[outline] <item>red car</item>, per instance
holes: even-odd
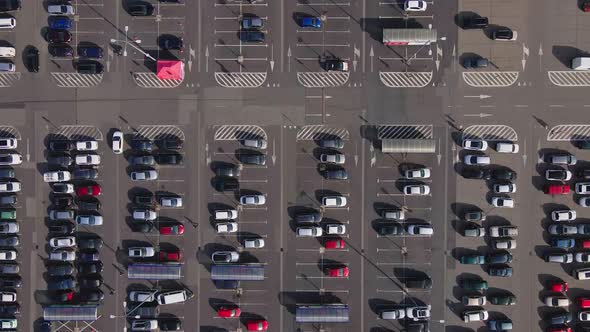
[[[171,250],[169,251],[160,251],[159,254],[159,259],[163,261],[179,261],[182,259],[182,255],[180,250]]]
[[[585,249],[589,249],[590,247],[590,240],[586,239],[577,239],[576,241],[576,245],[581,248]]]
[[[585,0],[581,5],[581,9],[585,12],[590,12],[590,0]]]
[[[551,327],[547,328],[546,332],[572,332],[572,329],[569,327],[564,326],[562,327]]]
[[[175,224],[173,225],[161,226],[159,229],[160,234],[163,235],[180,235],[184,233],[184,226],[181,224]]]
[[[252,320],[246,322],[247,330],[248,331],[266,331],[268,328],[268,322],[265,320]]]
[[[224,318],[229,318],[240,317],[241,311],[239,307],[220,307],[218,310],[218,316]]]
[[[549,289],[555,292],[567,292],[569,288],[569,286],[567,282],[558,281],[554,281],[554,282],[549,283]]]
[[[349,268],[347,267],[339,267],[337,268],[330,268],[328,269],[328,273],[330,277],[348,277],[349,275]]]
[[[76,194],[79,196],[97,196],[101,195],[101,189],[100,185],[96,184],[92,185],[84,186],[81,186],[76,188]]]
[[[587,309],[590,308],[590,298],[586,297],[580,297],[576,299],[576,303],[583,309]]]
[[[342,249],[345,247],[345,243],[343,239],[332,239],[330,240],[326,240],[324,244],[324,247],[327,249]]]
[[[552,184],[550,185],[546,185],[544,189],[545,194],[553,195],[564,194],[568,194],[570,193],[570,189],[569,185],[565,184]]]

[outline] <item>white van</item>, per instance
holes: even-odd
[[[0,47],[0,57],[3,58],[11,58],[15,56],[16,54],[16,49],[13,47]]]
[[[16,66],[13,63],[9,62],[0,62],[0,72],[15,72],[15,70]]]
[[[577,57],[572,60],[571,67],[574,70],[590,70],[590,57]]]
[[[504,153],[518,153],[519,151],[519,145],[515,143],[497,143],[496,148],[497,152]]]
[[[158,304],[161,305],[186,302],[185,301],[192,297],[192,294],[188,292],[185,290],[179,290],[175,291],[172,291],[158,294],[156,299]]]
[[[0,29],[12,29],[16,27],[16,19],[14,18],[0,18]]]

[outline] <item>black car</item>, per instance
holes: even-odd
[[[73,171],[73,178],[76,179],[82,180],[82,179],[86,180],[90,180],[97,179],[98,177],[98,170],[94,168],[78,168]]]
[[[239,33],[239,38],[242,42],[253,43],[262,43],[265,41],[265,37],[264,33],[256,29],[249,29],[247,30],[241,30]]]
[[[127,11],[131,16],[150,16],[152,15],[154,11],[154,7],[149,3],[145,2],[136,2],[138,3],[133,3],[128,6]]]
[[[488,27],[489,21],[487,17],[483,17],[478,15],[474,15],[472,16],[466,17],[463,22],[463,29],[484,29]]]
[[[517,179],[517,173],[507,168],[498,168],[500,169],[496,169],[492,170],[491,174],[491,178],[495,180],[504,180],[513,181]]]
[[[406,287],[406,288],[417,289],[431,289],[432,287],[432,280],[430,277],[426,276],[421,276],[423,277],[406,277],[403,281]]]
[[[25,51],[24,59],[26,68],[30,72],[38,72],[39,70],[39,53],[38,49],[32,46],[28,46]]]
[[[94,61],[86,60],[84,61],[78,61],[75,65],[75,67],[78,73],[83,74],[102,74],[104,70],[103,66],[100,62]]]
[[[238,189],[239,189],[239,183],[237,179],[233,178],[216,178],[214,182],[215,189],[220,192],[227,191],[234,191]]]
[[[15,178],[15,172],[13,169],[9,168],[0,168],[0,178]]]
[[[134,203],[138,205],[145,205],[149,206],[153,204],[153,194],[150,192],[143,192],[134,196]]]
[[[49,225],[49,233],[52,233],[56,235],[68,235],[73,234],[76,228],[75,227],[72,223],[66,222],[68,223],[53,223]]]
[[[0,205],[14,205],[16,204],[18,200],[16,195],[12,194],[8,194],[10,195],[4,195],[0,196]]]
[[[586,179],[590,179],[590,169],[579,169],[575,171],[575,176],[579,178]]]
[[[18,264],[16,263],[3,263],[5,264],[0,264],[0,274],[8,275],[13,274],[17,274],[20,272],[20,268]]]
[[[84,252],[80,252],[78,255],[79,262],[84,263],[95,262],[99,262],[100,260],[99,252],[95,250],[91,250]]]
[[[468,56],[464,57],[462,64],[465,69],[487,68],[489,64],[489,60],[480,56],[474,55],[476,56]]]
[[[0,0],[0,12],[6,12],[20,10],[21,6],[21,1],[19,0]]]
[[[52,277],[67,276],[73,275],[75,271],[74,267],[71,264],[67,263],[61,263],[59,264],[50,264],[47,268],[47,274]]]
[[[66,44],[51,44],[48,46],[48,50],[49,54],[55,57],[73,57],[74,55],[74,51],[72,47]]]
[[[131,144],[131,148],[137,150],[145,152],[150,152],[154,149],[154,145],[151,141],[147,140],[132,140],[130,146]]]
[[[20,313],[20,305],[17,303],[13,304],[8,304],[0,305],[0,315],[5,316],[12,316],[16,315]]]
[[[553,313],[545,317],[545,321],[552,325],[560,325],[569,324],[572,320],[572,315],[570,312],[560,311],[562,312]]]
[[[10,277],[3,276],[1,277],[0,278],[0,288],[21,288],[22,286],[22,280],[20,276],[16,276]]]
[[[380,235],[384,236],[391,235],[400,235],[402,234],[404,230],[402,226],[401,225],[393,224],[383,224],[378,226],[377,230],[379,234]]]
[[[183,145],[183,141],[177,138],[170,138],[166,139],[158,140],[156,143],[160,149],[167,150],[178,150],[182,149]]]
[[[78,240],[78,247],[81,249],[98,249],[102,248],[103,244],[103,240],[102,239],[97,237],[92,237],[94,238],[82,238]]]
[[[167,319],[163,320],[159,320],[158,322],[159,330],[162,331],[177,331],[181,329],[182,327],[181,321],[178,319]]]
[[[155,156],[155,159],[158,164],[163,165],[177,165],[182,164],[183,160],[183,156],[181,154],[175,153],[160,153]]]
[[[153,231],[154,227],[154,225],[150,222],[147,222],[143,223],[138,223],[133,226],[133,231],[143,233],[150,233]]]
[[[62,167],[66,167],[70,166],[73,162],[73,160],[70,155],[66,154],[52,154],[47,157],[47,163],[53,165],[61,166]]]
[[[240,154],[238,156],[239,161],[245,164],[262,166],[266,165],[266,155],[252,151],[248,153]]]
[[[49,150],[53,151],[54,152],[68,152],[74,148],[74,146],[72,142],[64,140],[59,140],[57,141],[51,141],[49,144]]]
[[[231,165],[226,165],[220,166],[215,169],[215,171],[217,176],[234,177],[239,177],[241,170],[241,168],[235,165]]]
[[[323,63],[323,66],[324,70],[329,71],[347,72],[349,71],[349,67],[348,62],[338,58],[328,58],[330,59],[326,59]]]
[[[79,210],[86,211],[98,211],[101,207],[102,206],[99,200],[95,198],[91,197],[88,197],[88,198],[81,199],[83,198],[78,198],[77,205]]]
[[[95,262],[91,263],[87,263],[79,264],[78,267],[78,271],[80,275],[89,275],[98,274],[102,272],[103,270],[103,264],[100,262]]]
[[[334,180],[344,180],[348,179],[348,175],[347,171],[343,168],[339,167],[328,167],[327,168],[325,164],[320,164],[319,168],[322,175],[325,179]]]
[[[46,36],[45,36],[47,41],[51,43],[67,43],[71,41],[72,39],[72,35],[69,31],[65,30],[55,30],[51,29],[47,31]]]
[[[182,51],[184,46],[183,43],[183,38],[168,34],[164,34],[166,35],[161,35],[158,39],[158,44],[162,50],[178,50]]]
[[[65,208],[70,206],[73,202],[73,198],[69,195],[54,195],[56,196],[52,196],[51,201],[53,206],[57,208]]]
[[[235,280],[216,280],[215,279],[214,284],[217,289],[237,289],[239,286],[239,281]]]
[[[516,40],[517,36],[515,32],[508,28],[502,28],[496,30],[492,32],[492,39],[495,40],[504,40],[509,41]]]
[[[430,331],[428,322],[418,322],[407,320],[405,325],[405,329],[401,331],[406,332],[428,332]]]
[[[91,277],[84,277],[79,279],[79,286],[82,288],[99,288],[102,284],[102,278],[99,276],[93,276]]]
[[[81,290],[78,294],[78,301],[85,303],[94,303],[101,302],[104,298],[104,293],[99,289],[84,289],[86,290]]]
[[[486,180],[490,178],[490,174],[489,170],[485,168],[475,167],[463,167],[461,170],[461,174],[464,178],[469,179],[484,179]]]
[[[0,237],[0,247],[13,247],[17,246],[20,242],[19,237],[14,235],[12,236]]]
[[[297,223],[318,223],[320,222],[322,218],[322,214],[320,212],[316,211],[310,211],[308,212],[298,213],[294,218]]]
[[[50,290],[67,290],[76,288],[76,282],[73,277],[69,276],[69,277],[62,278],[51,280],[47,282],[47,289]]]
[[[103,50],[101,47],[97,46],[79,46],[78,49],[78,54],[80,57],[93,58],[102,58],[103,56]]]

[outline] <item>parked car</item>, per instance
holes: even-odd
[[[134,166],[151,166],[155,164],[155,158],[151,155],[141,155],[137,156],[130,156],[128,159],[129,164],[133,165]]]
[[[575,165],[577,161],[576,157],[574,155],[566,153],[559,153],[555,154],[549,154],[541,156],[541,158],[544,162],[553,164],[562,165]]]
[[[50,43],[69,43],[72,39],[72,34],[67,30],[57,30],[50,29],[46,32],[45,39]]]
[[[493,185],[493,189],[494,193],[500,194],[505,193],[515,193],[516,191],[516,184],[512,183],[505,183],[503,184],[495,184]]]
[[[145,2],[132,2],[127,8],[127,12],[132,16],[149,16],[153,15],[154,9],[153,5],[149,3]]]
[[[321,18],[316,16],[312,16],[304,15],[303,16],[299,16],[297,17],[297,21],[300,27],[305,28],[321,28]]]
[[[489,228],[489,233],[490,237],[494,238],[503,237],[513,237],[518,235],[518,228],[515,226],[493,226]]]
[[[325,227],[326,234],[331,235],[342,235],[346,233],[346,226],[342,224],[327,224],[323,227]]]
[[[485,151],[488,147],[488,143],[484,140],[478,139],[464,139],[462,143],[462,147],[467,150],[481,151]]]
[[[49,241],[50,246],[53,248],[67,248],[76,246],[76,238],[72,236],[68,236],[64,237],[59,237],[51,238]]]
[[[252,151],[247,153],[239,154],[238,158],[241,163],[251,165],[255,165],[262,166],[266,165],[266,155],[263,154],[258,152]]]
[[[558,195],[569,194],[570,190],[570,189],[569,185],[565,184],[550,184],[544,186],[544,192],[545,194],[554,195]]]
[[[78,168],[74,170],[73,174],[73,178],[77,180],[93,180],[98,178],[98,170],[94,168]]]
[[[551,170],[546,170],[545,175],[545,179],[549,181],[568,181],[572,178],[572,174],[570,171],[562,169],[549,169]]]
[[[421,320],[428,320],[430,317],[431,313],[431,309],[430,305],[426,306],[422,306],[408,307],[406,309],[406,315],[407,319],[416,321]]]
[[[503,277],[511,277],[513,273],[513,268],[508,266],[491,266],[489,267],[488,268],[488,273],[490,276]]]
[[[175,224],[160,225],[159,227],[159,231],[160,235],[182,235],[184,232],[184,225],[183,225],[179,223],[173,223]],[[236,226],[237,228],[237,223]]]
[[[487,324],[490,331],[508,331],[513,329],[513,324],[511,320],[507,319],[501,319],[497,320],[495,319],[493,320],[488,320]]]
[[[506,251],[502,251],[502,252],[491,253],[487,255],[485,260],[487,264],[505,264],[510,263],[513,261],[513,257],[510,253]]]
[[[330,139],[322,139],[318,141],[318,145],[323,148],[327,148],[342,149],[344,146],[344,142],[342,139],[338,138],[332,138]]]
[[[265,196],[260,194],[255,194],[257,195],[244,195],[240,197],[240,204],[245,205],[252,205],[256,206],[263,205],[266,203],[266,198]]]
[[[240,256],[238,252],[234,251],[217,251],[212,254],[211,259],[213,263],[234,263],[239,261]]]
[[[514,305],[517,303],[516,298],[515,296],[509,295],[492,295],[487,297],[490,304],[497,305],[503,305],[505,306]]]
[[[74,55],[74,51],[72,47],[67,44],[49,44],[48,47],[48,53],[53,56],[56,57],[73,57]]]
[[[560,224],[551,224],[547,229],[548,233],[552,235],[573,235],[577,234],[577,227],[575,226]]]
[[[430,186],[428,185],[422,184],[420,185],[407,185],[403,187],[403,193],[406,195],[429,195],[430,193]]]
[[[508,28],[501,28],[493,31],[492,34],[491,38],[492,40],[505,41],[515,41],[517,38],[517,32],[512,30]]]
[[[323,233],[322,229],[323,228],[315,226],[311,226],[313,227],[298,227],[296,228],[296,232],[297,236],[304,237],[321,237]]]
[[[555,248],[568,249],[575,247],[575,240],[573,239],[559,238],[552,238],[550,241],[550,245]]]
[[[463,20],[462,28],[465,29],[484,29],[488,27],[489,21],[487,17],[483,17],[479,15],[470,15]]]
[[[433,234],[433,229],[431,225],[427,224],[407,224],[406,227],[406,231],[409,235],[424,236],[432,236]]]
[[[22,157],[20,154],[16,153],[9,153],[5,154],[0,154],[0,165],[18,165],[22,163]]]
[[[466,279],[461,279],[459,283],[459,286],[465,290],[472,291],[478,291],[487,290],[488,288],[488,284],[486,281],[479,279],[474,279],[468,278]]]
[[[158,215],[156,211],[149,209],[134,209],[132,212],[132,216],[134,220],[147,221],[152,221],[157,219]]]
[[[404,11],[409,12],[419,12],[426,11],[427,7],[427,5],[426,1],[422,0],[406,0],[404,4]]]
[[[341,153],[337,152],[331,152],[327,153],[324,153],[320,154],[320,159],[319,157],[320,162],[325,163],[329,163],[334,164],[341,165],[345,164],[345,155]]]
[[[324,196],[322,199],[322,205],[325,207],[345,207],[347,204],[347,198],[344,196]]]
[[[476,224],[472,223],[466,225],[463,229],[463,236],[468,237],[482,237],[486,235],[485,227],[481,227]]]
[[[464,255],[459,257],[459,261],[462,265],[463,264],[482,265],[485,264],[485,257],[482,255],[474,254],[472,255]]]
[[[572,221],[576,219],[577,214],[575,210],[556,210],[551,212],[551,219],[554,221]]]
[[[80,215],[76,216],[76,222],[78,225],[95,226],[99,226],[103,224],[103,220],[102,216],[98,215]]]
[[[463,295],[461,299],[462,304],[468,306],[482,306],[486,304],[487,300],[485,295]]]
[[[74,15],[75,13],[74,7],[70,4],[51,4],[47,6],[47,10],[50,15]]]
[[[244,248],[249,249],[257,249],[264,248],[265,244],[265,243],[264,239],[260,238],[256,238],[254,239],[247,239],[243,241]]]
[[[120,154],[123,152],[124,138],[123,133],[119,130],[115,130],[112,135],[111,142],[112,140],[112,146],[111,144],[112,151],[116,154]]]
[[[155,161],[160,165],[179,165],[183,163],[183,158],[182,154],[176,153],[158,153],[155,157]]]
[[[131,258],[146,258],[155,256],[155,251],[153,247],[143,246],[145,247],[130,247],[128,250],[128,256]]]
[[[485,310],[469,310],[464,312],[463,311],[462,317],[464,322],[468,323],[469,322],[484,321],[488,319],[489,315],[487,311]]]
[[[481,155],[474,155],[468,154],[464,156],[463,160],[466,165],[489,165],[490,163],[490,158],[489,156]]]
[[[154,145],[152,141],[148,140],[132,140],[130,143],[131,148],[142,152],[152,152],[154,148]]]
[[[405,170],[404,175],[406,178],[411,179],[425,179],[430,178],[431,174],[431,170],[428,168],[417,168],[415,169],[411,169]]]
[[[183,201],[181,197],[171,196],[164,196],[160,197],[159,203],[161,207],[170,208],[181,208],[183,205]]]
[[[237,232],[238,226],[239,225],[235,222],[222,222],[216,224],[216,229],[217,233],[233,233]]]
[[[156,180],[158,177],[158,172],[155,170],[146,170],[142,171],[134,171],[130,173],[130,176],[133,181],[145,181]]]
[[[514,206],[514,201],[512,198],[500,197],[492,197],[491,202],[494,207],[505,208],[513,208]]]
[[[495,249],[515,249],[516,247],[516,240],[512,239],[494,239],[496,240],[492,240],[492,247]]]

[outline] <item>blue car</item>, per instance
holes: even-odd
[[[321,19],[318,17],[306,16],[302,16],[304,17],[299,17],[299,23],[301,27],[306,28],[321,28]]]
[[[569,249],[574,247],[575,246],[575,242],[574,239],[559,239],[553,238],[555,239],[551,239],[550,244],[552,247],[565,249]]]
[[[69,18],[65,16],[50,16],[49,19],[49,25],[51,29],[60,30],[72,29],[72,20]]]

